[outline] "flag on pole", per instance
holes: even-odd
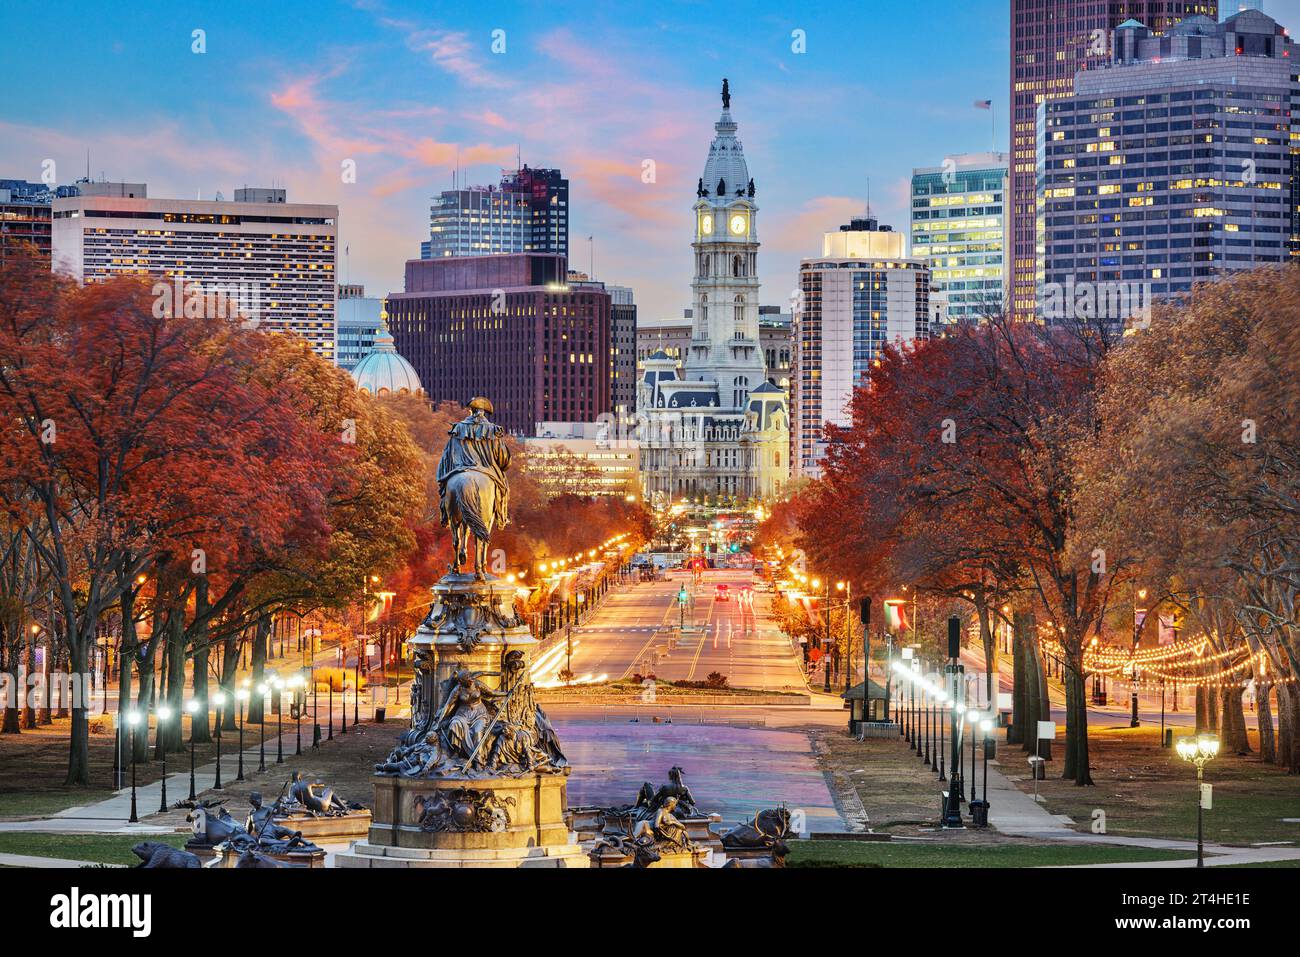
[[[887,628],[896,632],[906,631],[910,628],[906,614],[906,600],[886,600],[884,604]]]
[[[992,110],[992,99],[987,99],[985,100],[981,100],[975,101],[973,105],[977,109]]]

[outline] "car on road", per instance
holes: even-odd
[[[726,584],[720,584],[716,586],[715,593],[715,601],[730,601],[730,595],[729,586]]]

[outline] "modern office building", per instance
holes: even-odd
[[[1041,101],[1071,95],[1076,74],[1109,61],[1108,36],[1120,23],[1134,18],[1160,33],[1180,20],[1197,15],[1217,17],[1218,0],[1011,0],[1010,16],[1011,192],[1010,222],[1009,297],[1012,316],[1031,320],[1036,314],[1037,257],[1035,229],[1037,110]]]
[[[611,411],[610,296],[604,289],[569,287],[564,256],[529,253],[493,256],[443,258],[407,261],[404,290],[387,296],[388,324],[399,352],[411,362],[430,400],[465,402],[479,394],[495,403],[494,421],[520,436],[530,435],[538,421],[593,422]]]
[[[635,412],[636,390],[636,374],[637,311],[631,287],[609,284],[592,279],[585,273],[569,269],[567,283],[574,289],[595,289],[608,292],[611,304],[610,317],[611,411],[627,424]]]
[[[778,306],[759,306],[759,325],[760,347],[763,353],[768,383],[775,385],[788,395],[792,362],[792,332],[793,314]]]
[[[589,497],[640,498],[639,447],[635,440],[622,435],[607,422],[543,422],[536,424],[534,436],[524,439],[527,471],[538,479],[549,496],[565,493]]]
[[[1004,302],[1005,256],[1005,215],[1008,198],[1008,156],[1003,152],[947,156],[942,166],[914,169],[911,182],[911,211],[910,226],[911,256],[925,260],[930,268],[931,295],[941,294],[947,304],[947,321],[977,320],[1001,309]]]
[[[477,186],[444,191],[433,201],[430,211],[430,239],[421,245],[421,259],[433,258],[535,252],[567,256],[569,247],[568,182],[559,169],[532,169],[525,165],[518,170],[504,171],[499,185]]]
[[[51,256],[52,203],[55,198],[77,195],[77,186],[49,187],[42,183],[33,183],[21,180],[0,179],[0,267],[21,244],[31,244],[47,262]]]
[[[825,449],[824,427],[827,422],[842,426],[850,425],[849,402],[853,389],[867,381],[872,366],[886,343],[900,344],[929,337],[929,267],[924,259],[907,257],[905,236],[871,219],[856,220],[834,232],[824,234],[822,256],[800,261],[800,302],[795,312],[793,329],[792,414],[793,465],[796,476],[819,478]]]
[[[148,198],[145,184],[109,183],[80,183],[80,195],[53,200],[52,233],[53,267],[83,282],[96,282],[122,275],[146,275],[174,283],[182,290],[197,282],[206,292],[222,292],[241,315],[264,330],[301,335],[322,358],[334,359],[338,207],[331,205],[251,201],[216,201]]]
[[[1293,111],[1300,102],[1296,46],[1272,17],[1247,9],[1218,23],[1203,17],[1188,18],[1160,35],[1134,20],[1113,31],[1111,63],[1078,75],[1074,95],[1043,103],[1040,108],[1038,244],[1042,250],[1042,284],[1038,309],[1045,320],[1096,318],[1116,324],[1149,305],[1223,273],[1288,260],[1300,227],[1295,196],[1300,122]]]
[[[646,423],[640,443],[642,473],[647,497],[659,501],[688,497],[716,503],[741,503],[778,495],[788,480],[788,410],[782,390],[768,383],[759,333],[757,195],[730,110],[730,89],[724,80],[721,112],[692,207],[694,267],[691,331],[683,371],[668,354],[659,351],[644,359],[637,406]]]
[[[384,304],[381,298],[365,296],[363,284],[341,284],[338,288],[336,307],[336,326],[335,363],[342,369],[351,371],[362,358],[373,349],[376,339],[384,322]]]

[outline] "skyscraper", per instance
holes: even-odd
[[[95,282],[121,275],[151,276],[174,282],[184,295],[185,284],[197,284],[208,292],[221,292],[240,313],[266,331],[297,334],[308,341],[318,356],[334,359],[338,206],[284,202],[283,191],[236,191],[237,200],[148,199],[145,184],[115,183],[80,183],[80,196],[54,199],[52,232],[53,266],[82,282]]]
[[[857,220],[823,236],[823,256],[801,260],[799,303],[795,311],[793,335],[793,463],[796,476],[819,478],[825,449],[824,426],[827,422],[843,426],[850,425],[849,404],[853,389],[867,382],[872,366],[886,343],[900,344],[929,336],[929,269],[924,259],[906,257],[905,236],[870,218]]]
[[[692,247],[694,254],[692,329],[681,375],[675,359],[660,351],[643,360],[637,410],[647,419],[641,444],[641,469],[648,496],[663,499],[684,496],[737,503],[776,495],[788,479],[788,411],[782,389],[767,382],[759,331],[757,195],[730,110],[729,85],[723,80],[722,109],[692,207]]]
[[[1005,255],[1005,214],[1008,197],[1008,156],[1002,152],[948,156],[942,166],[914,169],[911,184],[911,255],[930,264],[930,291],[947,299],[947,321],[975,320],[1001,307],[1004,301]]]
[[[1300,121],[1292,111],[1300,95],[1296,74],[1297,47],[1275,21],[1257,10],[1246,10],[1218,23],[1203,17],[1189,18],[1156,37],[1145,25],[1130,20],[1114,31],[1110,64],[1079,74],[1073,95],[1040,106],[1038,230],[1044,262],[1039,310],[1045,319],[1096,319],[1116,324],[1147,306],[1224,272],[1288,260],[1298,228],[1293,189]]]
[[[539,422],[593,422],[608,414],[611,406],[610,295],[602,288],[571,286],[566,283],[566,261],[561,255],[528,254],[407,260],[404,289],[387,297],[388,324],[400,354],[412,363],[429,399],[465,402],[474,395],[488,396],[496,406],[494,420],[517,435],[533,435]]]
[[[1036,315],[1035,176],[1038,103],[1071,94],[1076,74],[1110,59],[1107,40],[1111,31],[1126,19],[1136,19],[1159,33],[1186,17],[1198,15],[1217,17],[1218,0],[1011,0],[1011,59],[1010,82],[1011,121],[1010,311],[1016,318],[1031,319]]]
[[[569,221],[568,212],[569,183],[558,169],[533,169],[525,165],[515,171],[504,171],[499,186],[478,186],[444,191],[433,201],[430,212],[430,239],[421,245],[421,258],[532,252],[568,256]]]

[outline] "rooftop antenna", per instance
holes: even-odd
[[[871,199],[870,178],[869,174],[866,178],[866,189],[867,193],[866,210],[866,215],[868,219],[871,217]]]

